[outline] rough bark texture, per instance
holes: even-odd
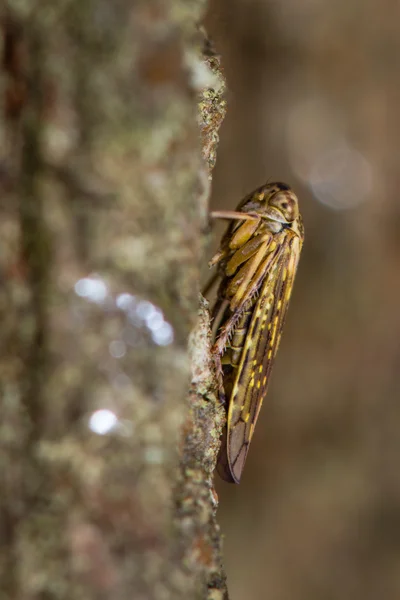
[[[201,36],[195,28],[204,4],[196,0],[149,1],[55,0],[31,3],[18,0],[1,9],[4,47],[1,80],[1,135],[0,304],[2,327],[0,338],[0,470],[2,477],[0,504],[0,599],[133,599],[222,598],[225,593],[211,479],[222,419],[213,390],[208,353],[208,324],[205,307],[191,345],[194,365],[188,411],[186,398],[190,369],[187,340],[197,316],[199,268],[209,189],[208,172],[202,159],[196,112],[198,91],[215,78],[200,59]],[[224,108],[220,89],[212,107],[201,105],[202,123],[208,120],[209,130],[205,135],[215,156],[216,128],[222,120],[212,116],[213,106],[222,115]],[[183,467],[178,470],[178,446],[184,423]]]

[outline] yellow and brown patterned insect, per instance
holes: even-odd
[[[211,213],[214,218],[233,219],[222,239],[219,251],[210,262],[210,266],[218,265],[218,273],[221,278],[217,300],[212,312],[214,343],[212,351],[215,358],[220,378],[220,398],[228,402],[226,430],[223,437],[217,469],[221,477],[227,481],[239,483],[259,412],[268,387],[272,366],[279,344],[304,237],[304,231],[296,195],[285,183],[269,183],[257,189],[242,200],[235,211],[226,211]]]

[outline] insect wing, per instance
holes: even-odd
[[[278,348],[300,254],[302,242],[300,238],[288,232],[278,251],[262,285],[259,297],[254,307],[240,362],[233,387],[228,411],[226,439],[222,441],[218,472],[224,479],[239,483],[244,466],[249,446],[262,403],[267,391],[273,362]]]

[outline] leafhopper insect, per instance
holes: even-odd
[[[249,447],[263,400],[267,392],[271,371],[279,344],[304,238],[304,230],[296,196],[285,183],[269,183],[257,189],[242,200],[235,211],[212,212],[212,217],[227,219],[231,221],[222,239],[219,250],[210,262],[210,266],[216,266],[221,279],[215,304],[212,311],[214,343],[212,349],[219,377],[220,397],[227,407],[227,422],[221,445],[217,468],[219,475],[228,482],[240,483]]]

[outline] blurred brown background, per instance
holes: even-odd
[[[221,140],[213,184],[213,207],[234,208],[243,195],[268,180],[281,180],[291,185],[299,196],[306,230],[306,239],[286,327],[266,403],[260,416],[241,485],[219,484],[219,518],[225,537],[225,558],[232,600],[358,599],[400,599],[400,304],[399,205],[400,4],[386,0],[302,0],[213,0],[206,24],[222,56],[229,88],[228,114],[221,130]]]

